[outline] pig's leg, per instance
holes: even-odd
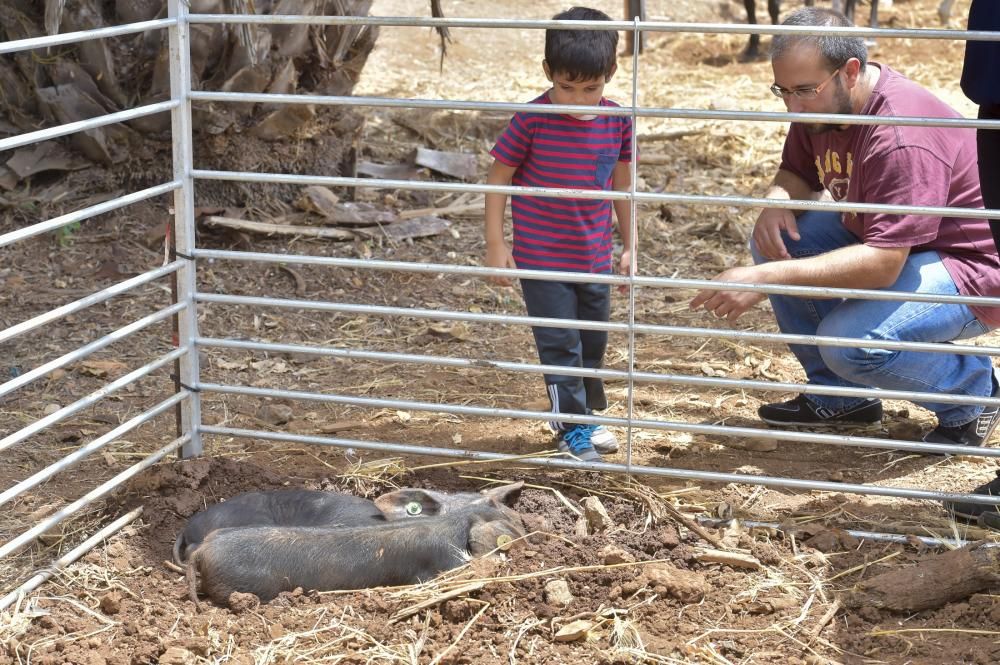
[[[198,573],[196,565],[197,557],[197,551],[189,559],[185,567],[185,576],[188,588],[188,594],[195,607],[196,611],[200,611],[200,605],[197,592],[198,578]]]

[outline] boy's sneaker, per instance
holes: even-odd
[[[978,503],[955,501],[944,501],[944,508],[957,518],[968,521],[979,521],[990,528],[999,528],[995,524],[1000,523],[1000,506]],[[1000,496],[1000,471],[997,471],[996,477],[988,482],[975,488],[971,493],[988,496]],[[984,524],[988,519],[992,524]],[[989,518],[985,517],[989,513]]]
[[[763,422],[774,425],[785,426],[830,426],[853,425],[871,425],[881,422],[883,411],[881,401],[868,399],[856,406],[847,409],[836,411],[818,405],[809,400],[803,393],[793,399],[785,402],[765,404],[758,408],[758,415]]]
[[[927,443],[933,443],[977,447],[983,446],[988,440],[1000,422],[1000,407],[994,406],[987,406],[979,416],[965,425],[954,427],[947,427],[939,425],[933,430],[924,436],[922,440]],[[991,397],[997,397],[1000,392],[995,376],[993,380],[994,387]]]
[[[608,430],[605,426],[596,426],[591,435],[591,442],[595,450],[601,454],[611,454],[617,452],[619,448],[617,440],[614,434]]]
[[[598,462],[602,461],[600,454],[596,451],[592,443],[592,435],[597,426],[591,425],[576,425],[562,433],[558,446],[559,452],[570,454],[582,461],[589,462]]]

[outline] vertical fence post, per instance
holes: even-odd
[[[191,84],[190,47],[187,0],[168,0],[168,16],[177,19],[177,23],[169,29],[170,86],[172,98],[181,102],[172,112],[173,177],[182,184],[174,195],[174,215],[170,240],[177,256],[192,257],[195,247],[194,184],[191,174],[193,169],[193,136],[190,94]],[[192,390],[190,398],[181,402],[178,423],[179,434],[190,434],[190,441],[180,449],[179,454],[183,459],[202,453],[200,395],[196,391],[199,380],[198,352],[194,344],[197,334],[197,308],[194,298],[196,287],[196,266],[193,259],[189,258],[178,272],[176,279],[176,301],[188,304],[176,317],[175,345],[186,345],[190,351],[178,360],[178,383]]]
[[[631,142],[629,206],[630,210],[629,220],[632,249],[628,274],[631,282],[628,286],[627,378],[626,409],[628,424],[626,430],[626,470],[631,479],[634,406],[634,375],[636,364],[635,355],[635,320],[636,292],[635,278],[637,269],[639,244],[637,219],[638,209],[636,197],[637,190],[638,132],[638,114],[639,54],[642,49],[642,37],[644,33],[640,29],[640,23],[644,18],[644,13],[632,14],[633,29],[625,34],[633,36],[629,42],[631,50],[633,71],[632,76],[631,112],[632,130]]]

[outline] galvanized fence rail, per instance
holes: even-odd
[[[0,344],[53,323],[67,316],[164,277],[176,278],[176,302],[0,385],[0,400],[34,381],[166,319],[176,321],[176,348],[51,414],[0,439],[0,453],[169,364],[179,364],[176,393],[0,493],[0,507],[50,479],[139,426],[171,410],[180,409],[177,438],[1,546],[0,558],[16,553],[44,533],[175,451],[183,458],[202,454],[204,435],[302,443],[392,453],[495,461],[512,460],[545,468],[576,469],[663,477],[714,483],[742,483],[795,490],[837,492],[934,501],[959,499],[1000,506],[1000,497],[972,496],[964,493],[638,465],[631,463],[635,429],[932,453],[951,452],[950,447],[914,441],[668,421],[635,417],[634,390],[637,384],[668,384],[700,389],[778,390],[811,393],[991,405],[1000,404],[998,399],[897,391],[821,387],[792,383],[635,371],[636,336],[693,337],[779,345],[792,343],[855,348],[865,345],[858,339],[647,324],[636,320],[636,288],[741,290],[784,295],[940,302],[1000,306],[1000,298],[945,296],[865,290],[746,284],[640,276],[634,264],[631,276],[496,269],[448,264],[366,260],[197,248],[195,241],[194,186],[197,180],[529,195],[629,201],[635,238],[638,206],[645,203],[854,212],[889,212],[1000,218],[1000,211],[920,206],[896,206],[792,200],[777,202],[750,197],[637,192],[636,131],[633,135],[632,186],[629,192],[491,186],[474,184],[205,170],[194,168],[192,102],[295,104],[507,112],[593,113],[659,119],[939,126],[1000,129],[1000,121],[933,118],[784,113],[644,107],[638,101],[641,61],[634,56],[631,104],[619,107],[546,106],[461,100],[262,94],[192,90],[189,29],[192,24],[437,26],[452,28],[544,29],[553,27],[660,32],[695,32],[707,34],[842,34],[868,37],[998,41],[1000,33],[918,29],[813,28],[643,21],[600,23],[536,20],[190,14],[185,0],[168,0],[168,18],[134,24],[0,43],[0,55],[162,28],[169,31],[171,96],[170,100],[0,140],[0,151],[157,113],[170,112],[173,137],[173,180],[1,235],[0,248],[164,194],[173,193],[175,258],[160,267],[1,331]],[[479,370],[485,368],[535,375],[555,368],[537,364],[478,357],[461,358],[316,345],[289,344],[206,337],[198,329],[198,305],[204,303],[262,308],[283,308],[519,326],[545,325],[626,333],[628,350],[625,370],[557,368],[564,374],[622,380],[626,386],[625,417],[565,415],[567,421],[625,427],[625,464],[591,463],[549,456],[523,457],[488,451],[303,435],[207,425],[201,421],[201,396],[208,394],[274,397],[363,407],[404,409],[491,418],[548,421],[550,412],[319,393],[213,383],[202,380],[196,350],[210,348],[310,354],[322,357]],[[208,260],[306,265],[477,278],[495,276],[623,285],[628,287],[627,321],[609,323],[209,293],[198,291],[197,262]],[[2,611],[141,513],[137,509],[113,522],[0,599]],[[879,344],[881,348],[938,353],[1000,355],[1000,347],[900,342]],[[962,452],[986,458],[1000,457],[1000,449],[982,448]],[[897,535],[865,533],[867,537],[892,540]]]
[[[0,490],[0,506],[7,506],[93,455],[154,420],[197,401],[197,396],[186,388],[179,389],[164,386],[166,397],[95,438],[81,441],[73,451],[43,468],[26,471],[26,477]],[[51,331],[54,326],[71,327],[64,319],[126,295],[136,295],[142,287],[155,286],[178,275],[193,282],[194,272],[191,260],[168,260],[162,265],[0,330],[0,345]],[[155,358],[17,430],[0,434],[0,455],[10,456],[12,448],[97,404],[162,369],[181,363],[182,370],[197,355],[190,332],[174,349]],[[126,343],[136,334],[174,319],[192,320],[196,305],[190,297],[144,315],[36,367],[12,377],[0,385],[0,400],[7,400],[19,390],[116,344]],[[84,511],[151,466],[177,451],[197,445],[197,427],[189,428],[194,434],[179,432],[173,440],[95,487],[31,525],[28,529],[0,545],[0,559],[11,556],[34,543],[37,538]],[[175,159],[175,179],[1,234],[0,248],[12,253],[20,242],[154,198],[172,193],[179,202],[192,194],[183,160]],[[190,130],[190,122],[184,123],[183,112],[191,107],[177,91],[168,100],[0,139],[0,153],[79,132],[164,113],[174,116],[175,129]],[[0,43],[0,54],[10,54],[156,30],[170,30],[172,42],[184,45],[173,50],[178,61],[187,61],[187,46],[176,37],[186,26],[173,11],[168,18],[123,25]],[[8,607],[137,517],[142,510],[135,510],[107,524],[76,547],[19,584],[17,580],[3,581],[15,587],[1,589],[0,611]],[[185,223],[177,238],[187,248],[191,226]],[[180,218],[190,211],[181,209]]]

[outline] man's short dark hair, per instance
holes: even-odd
[[[545,60],[552,74],[564,74],[574,81],[602,78],[606,79],[612,75],[616,64],[616,53],[618,41],[618,32],[613,30],[581,30],[547,29],[545,37]],[[610,21],[610,17],[601,11],[584,7],[573,7],[554,16],[553,20]]]
[[[867,63],[867,50],[863,38],[835,34],[821,35],[805,35],[784,34],[773,36],[770,55],[772,61],[778,59],[794,47],[803,43],[814,45],[828,64],[831,70],[844,65],[850,58],[857,58],[860,62],[863,70]],[[807,7],[792,12],[780,25],[819,27],[855,27],[843,13],[823,8]]]

